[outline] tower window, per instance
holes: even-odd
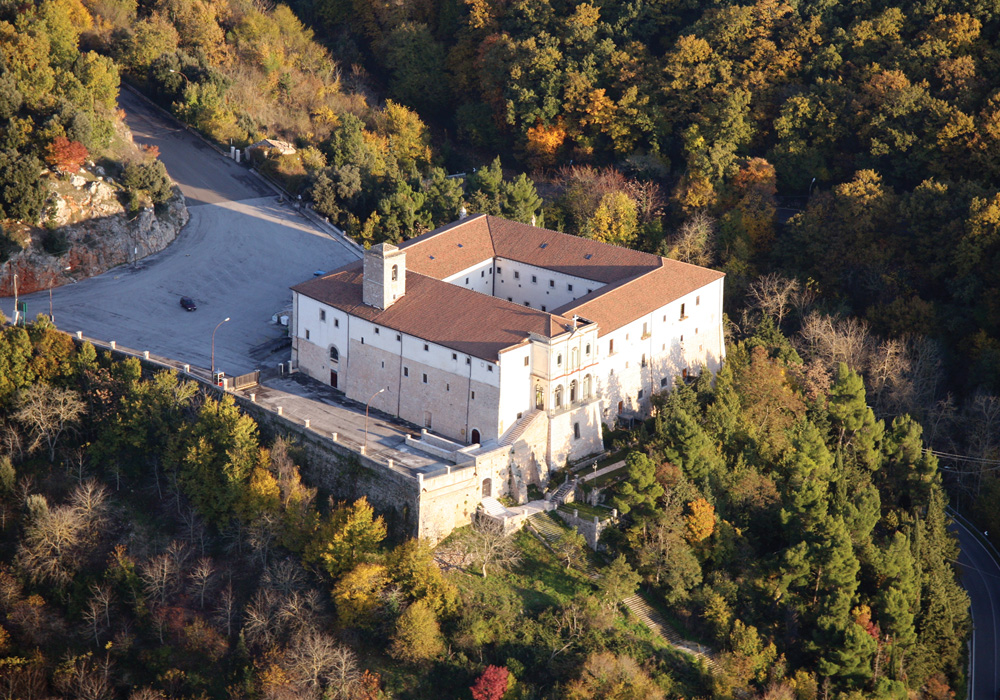
[[[391,269],[391,280],[393,281],[397,281],[398,279],[398,265],[393,265]]]

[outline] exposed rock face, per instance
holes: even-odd
[[[28,249],[11,257],[0,269],[0,297],[13,295],[13,275],[17,274],[19,295],[63,285],[71,281],[100,274],[116,266],[137,260],[164,249],[174,240],[189,218],[183,195],[175,187],[175,196],[157,212],[152,209],[144,209],[131,220],[118,200],[112,187],[102,181],[93,181],[85,191],[89,193],[85,206],[90,218],[72,225],[59,225],[70,220],[74,209],[80,210],[74,201],[57,198],[52,217],[58,233],[66,236],[70,248],[65,254],[57,257],[45,254],[39,239]]]

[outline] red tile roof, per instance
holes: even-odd
[[[600,337],[652,312],[668,303],[724,277],[724,273],[674,260],[663,258],[660,266],[637,277],[611,284],[557,308],[552,312],[570,317],[574,314],[598,324]]]
[[[363,261],[357,261],[329,275],[309,280],[293,287],[294,291],[378,325],[411,335],[478,358],[496,362],[503,349],[525,342],[531,332],[550,338],[559,335],[572,326],[571,319],[509,302],[407,270],[405,294],[384,311],[362,303]]]
[[[367,320],[484,359],[496,361],[501,349],[524,342],[531,331],[550,338],[564,331],[573,313],[599,324],[601,336],[725,276],[721,272],[583,238],[486,215],[477,215],[448,225],[400,244],[399,249],[406,251],[407,287],[404,296],[383,312],[362,303],[362,261],[357,261],[329,275],[299,284],[293,290]],[[526,307],[440,281],[495,256],[604,283],[602,287],[549,313]]]

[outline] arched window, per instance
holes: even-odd
[[[577,394],[577,380],[572,380],[569,386],[569,401],[571,404],[576,402],[578,397]]]
[[[575,369],[579,367],[579,348],[572,348],[570,352],[570,369]]]
[[[591,345],[588,343],[585,348],[585,354],[588,358],[589,357],[591,353]]]
[[[393,265],[391,269],[391,280],[393,281],[397,281],[398,279],[398,265]]]
[[[557,386],[554,393],[554,408],[560,408],[562,405],[563,390],[561,386]]]
[[[591,386],[592,382],[591,375],[587,374],[583,380],[583,384],[582,397],[585,399],[589,399],[591,396]]]
[[[563,357],[561,353],[557,355],[557,367],[562,367],[563,361]]]
[[[339,350],[334,346],[330,346],[330,360],[333,362],[339,362]]]
[[[537,384],[535,392],[535,403],[536,409],[544,409],[544,393],[542,387]]]

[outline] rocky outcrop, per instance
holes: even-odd
[[[165,248],[174,240],[189,218],[183,196],[176,187],[174,197],[161,207],[144,209],[135,215],[129,215],[119,201],[115,188],[102,180],[95,180],[80,187],[85,198],[56,196],[50,215],[50,230],[38,229],[32,236],[32,245],[9,259],[0,269],[0,296],[13,295],[13,275],[17,275],[18,294],[25,294],[58,286],[80,279],[100,274],[119,265],[136,261]],[[44,252],[42,237],[48,235],[65,236],[68,251],[57,257]]]

